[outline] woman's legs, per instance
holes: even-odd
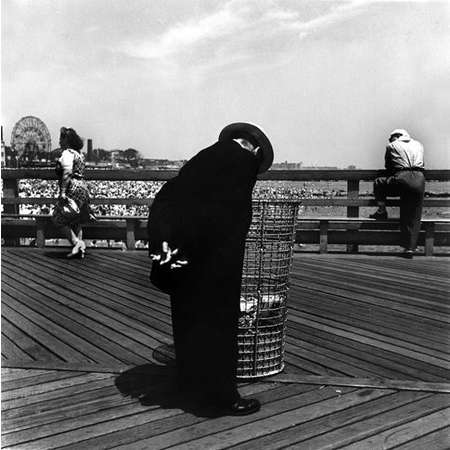
[[[82,228],[80,224],[76,224],[75,229],[67,225],[63,227],[63,230],[73,247],[71,252],[66,256],[70,258],[77,256],[80,252],[80,256],[83,258],[86,246],[82,238]]]
[[[61,228],[64,233],[66,237],[72,245],[73,246],[75,246],[78,242],[78,237],[69,225],[65,225],[61,227]]]

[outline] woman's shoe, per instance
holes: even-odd
[[[83,258],[85,250],[85,246],[84,241],[80,240],[73,246],[72,250],[67,256],[68,259]]]
[[[81,244],[79,252],[81,260],[82,259],[86,256],[85,255],[86,246],[84,242],[84,241],[81,240]]]

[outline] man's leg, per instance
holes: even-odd
[[[374,193],[375,199],[377,203],[378,209],[372,214],[368,217],[379,220],[383,220],[387,219],[386,202],[387,191],[388,181],[388,177],[379,177],[374,180]]]
[[[404,247],[406,252],[413,253],[417,246],[417,242],[420,230],[424,195],[425,181],[423,174],[420,172],[406,172],[403,176],[403,191],[401,197],[400,217],[401,243],[402,247]]]

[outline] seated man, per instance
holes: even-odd
[[[417,241],[420,230],[425,184],[423,155],[424,151],[421,143],[411,138],[406,130],[398,129],[391,132],[385,155],[386,176],[376,178],[374,184],[374,193],[379,209],[369,217],[379,220],[387,220],[386,201],[386,196],[400,196],[400,217],[401,245],[404,249],[405,257],[412,258],[417,245]]]

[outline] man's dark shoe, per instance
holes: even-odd
[[[403,256],[408,259],[413,259],[414,254],[414,250],[409,249],[405,249],[403,253]]]
[[[376,211],[376,212],[370,215],[369,214],[369,218],[371,218],[377,220],[387,220],[388,216],[386,211],[384,212]]]
[[[241,398],[235,402],[227,408],[227,414],[237,416],[242,416],[251,414],[255,413],[260,410],[261,406],[260,402],[255,399],[249,399]]]

